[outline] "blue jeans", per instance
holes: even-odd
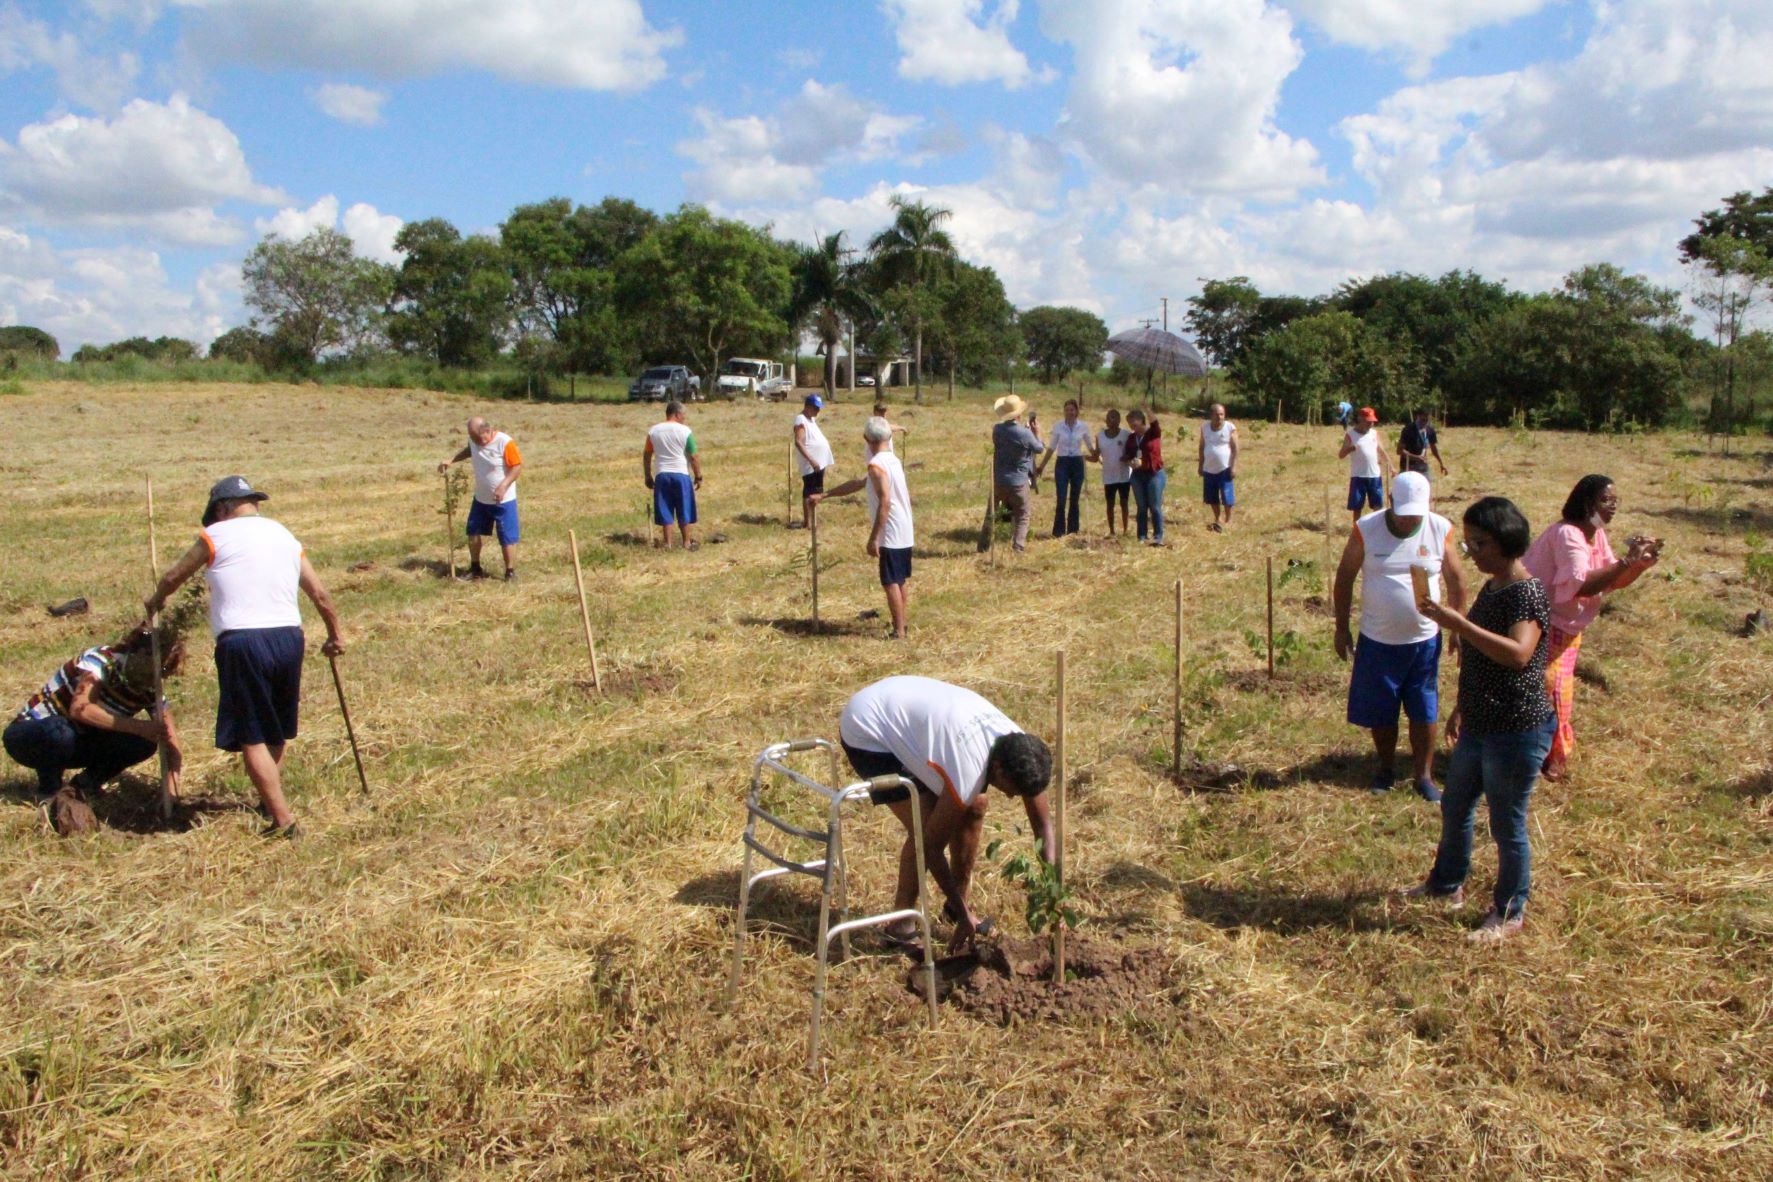
[[[1056,497],[1053,536],[1058,537],[1079,531],[1079,500],[1085,477],[1085,461],[1083,457],[1060,457],[1055,458],[1055,481]]]
[[[4,750],[18,763],[37,772],[39,795],[51,795],[61,787],[64,769],[87,769],[90,778],[100,783],[108,782],[127,768],[154,755],[158,747],[153,741],[135,735],[76,724],[60,716],[41,719],[14,719],[3,731]]]
[[[1449,894],[1461,887],[1469,873],[1476,804],[1481,796],[1488,804],[1490,829],[1498,849],[1498,869],[1493,901],[1494,912],[1508,919],[1524,914],[1530,887],[1530,849],[1527,832],[1527,814],[1530,795],[1550,746],[1555,729],[1555,715],[1533,730],[1479,735],[1462,733],[1452,753],[1441,800],[1442,832],[1428,886],[1434,894]]]
[[[1138,541],[1146,541],[1148,529],[1148,519],[1153,540],[1161,543],[1164,539],[1163,493],[1167,483],[1167,469],[1161,469],[1153,473],[1141,469],[1134,471],[1132,478],[1132,488],[1136,509]]]

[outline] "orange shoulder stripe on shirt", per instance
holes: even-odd
[[[521,455],[514,441],[508,441],[504,449],[503,462],[508,467],[516,467],[522,463]]]
[[[957,804],[965,804],[951,778],[944,768],[932,760],[926,760],[927,765],[937,771],[948,791],[954,798]]]
[[[199,533],[199,537],[206,547],[208,551],[208,559],[205,565],[214,563],[216,555],[216,548],[212,538],[211,538],[206,529],[200,529]]]

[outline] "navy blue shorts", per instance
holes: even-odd
[[[1221,505],[1227,508],[1235,507],[1235,494],[1234,481],[1229,470],[1216,473],[1203,473],[1203,502],[1208,505]]]
[[[1374,510],[1384,509],[1384,492],[1383,479],[1379,477],[1350,477],[1347,507],[1351,511],[1358,512],[1368,505]]]
[[[467,519],[466,532],[468,536],[484,537],[493,535],[496,530],[500,545],[514,545],[520,541],[519,521],[516,501],[512,500],[493,505],[476,500],[472,502]]]
[[[895,775],[917,782],[894,755],[888,753],[860,749],[840,740],[841,745],[852,767],[861,778],[871,780],[882,776]],[[869,793],[873,804],[887,804],[909,799],[909,791],[902,788]]]
[[[823,494],[825,487],[825,468],[818,471],[802,475],[802,484],[803,498],[816,494]]]
[[[904,584],[912,575],[912,547],[892,548],[881,547],[878,562],[880,583],[883,587]]]
[[[1429,640],[1403,645],[1386,644],[1361,635],[1357,642],[1348,697],[1347,722],[1366,729],[1396,727],[1400,705],[1412,723],[1434,723],[1438,718],[1438,674],[1442,639],[1438,634]]]
[[[296,737],[305,634],[299,626],[263,629],[243,629],[226,632],[216,639],[215,658],[219,689],[216,728],[216,746],[221,750],[238,751],[249,744],[280,744]]]
[[[691,477],[682,473],[668,472],[654,475],[654,525],[665,526],[671,524],[682,526],[695,524],[697,520],[695,491]]]

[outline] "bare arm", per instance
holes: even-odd
[[[89,673],[83,673],[77,683],[69,705],[68,717],[75,723],[98,730],[129,734],[158,743],[164,741],[174,745],[169,715],[164,725],[151,719],[121,718],[91,700],[98,686],[98,679]]]
[[[805,445],[806,429],[804,425],[796,425],[793,430],[794,447],[806,464],[816,472],[820,470],[820,466],[809,453]]]
[[[1503,666],[1517,671],[1526,669],[1531,662],[1541,637],[1541,628],[1535,620],[1516,621],[1507,635],[1497,634],[1479,627],[1459,611],[1448,606],[1431,603],[1423,606],[1423,614],[1477,650]]]
[[[808,499],[815,505],[827,499],[839,499],[850,496],[866,487],[866,480],[862,478],[855,478],[837,485],[823,493],[813,494]]]
[[[646,487],[651,490],[654,486],[651,461],[653,453],[652,443],[649,436],[642,452],[641,459],[643,478]]]
[[[302,590],[309,598],[322,617],[328,631],[328,639],[323,646],[323,652],[330,656],[341,655],[344,650],[339,619],[329,593],[318,577],[304,553],[300,565],[299,584]]]
[[[1443,556],[1441,574],[1445,590],[1445,601],[1455,612],[1462,612],[1467,602],[1467,590],[1462,563],[1458,557],[1456,549],[1449,548]]]
[[[444,472],[452,464],[461,462],[469,458],[470,454],[470,450],[466,445],[449,460],[438,465],[438,472]]]
[[[495,502],[502,500],[505,493],[515,482],[523,465],[521,463],[508,467],[505,477],[494,490]]]
[[[871,556],[878,557],[892,508],[892,501],[889,480],[884,469],[870,464],[867,478],[876,493],[877,509],[866,551]]]
[[[1230,454],[1229,465],[1227,469],[1227,473],[1235,473],[1240,453],[1239,433],[1234,425],[1231,431],[1230,440]]]
[[[1353,529],[1350,534],[1334,578],[1333,589],[1333,607],[1335,615],[1335,648],[1339,658],[1346,659],[1351,645],[1350,623],[1354,582],[1364,564],[1364,539],[1359,529]]]
[[[209,546],[200,538],[161,577],[154,591],[143,604],[150,616],[157,614],[164,606],[166,601],[187,581],[208,563],[210,556]]]
[[[1035,840],[1039,843],[1044,859],[1049,863],[1057,862],[1058,855],[1056,830],[1052,824],[1048,801],[1048,794],[1043,792],[1039,795],[1023,797],[1023,803]]]
[[[1338,459],[1346,458],[1356,449],[1346,433],[1345,432],[1338,454]]]
[[[690,453],[687,458],[693,474],[694,480],[694,484],[699,487],[703,480],[703,475],[698,453]]]

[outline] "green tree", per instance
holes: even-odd
[[[544,337],[555,347],[544,352],[564,367],[583,372],[618,372],[634,361],[634,338],[616,305],[616,261],[646,238],[660,223],[656,215],[633,202],[608,196],[595,207],[574,206],[569,199],[559,197],[517,208],[500,227],[500,243],[506,253],[511,272],[513,309],[520,335]]]
[[[1341,399],[1373,406],[1390,419],[1405,413],[1412,389],[1407,378],[1407,359],[1383,336],[1346,311],[1330,310],[1296,319],[1247,343],[1230,375],[1247,397],[1277,406],[1277,413],[1284,415],[1290,407],[1304,418],[1312,407]]]
[[[1188,299],[1185,322],[1201,350],[1212,363],[1219,366],[1229,366],[1237,360],[1254,325],[1262,297],[1252,282],[1243,275],[1227,279],[1205,280],[1201,293]]]
[[[273,234],[265,238],[249,253],[242,266],[244,302],[255,311],[253,326],[268,330],[278,361],[302,366],[311,365],[327,354],[349,352],[372,346],[379,340],[382,312],[392,287],[393,268],[356,256],[349,238],[335,230],[325,226],[294,242]]]
[[[56,339],[45,331],[32,326],[14,325],[0,328],[0,353],[19,358],[34,358],[44,360],[54,360],[60,357],[60,346]]]
[[[512,284],[505,253],[497,242],[477,236],[464,239],[446,219],[434,218],[405,224],[393,244],[405,256],[394,278],[386,331],[391,344],[402,351],[422,355],[443,366],[466,367],[481,364],[497,354],[508,332]]]
[[[949,272],[937,280],[933,290],[937,314],[930,327],[935,342],[932,357],[948,373],[951,398],[956,375],[967,384],[975,387],[1002,373],[1006,363],[1024,350],[1016,310],[1008,299],[998,275],[991,269],[956,260]]]
[[[808,324],[820,340],[824,357],[823,382],[826,399],[834,397],[834,353],[845,326],[873,311],[873,304],[864,284],[862,266],[850,257],[854,253],[843,246],[844,233],[840,231],[823,237],[815,246],[801,248],[794,262],[791,320],[795,325]]]
[[[686,358],[702,373],[708,389],[724,358],[747,353],[775,355],[788,335],[795,251],[762,231],[738,221],[715,218],[699,205],[684,205],[617,260],[616,305],[635,327],[643,356],[649,359]]]
[[[239,326],[222,333],[209,346],[208,357],[213,360],[225,360],[247,364],[267,364],[270,357],[270,342],[266,334],[247,326]]]
[[[1695,220],[1695,231],[1681,240],[1678,247],[1682,260],[1689,263],[1700,261],[1706,241],[1722,238],[1731,238],[1759,248],[1764,254],[1773,255],[1773,185],[1756,195],[1744,190],[1725,198],[1721,208],[1707,211]]]
[[[1064,380],[1073,369],[1086,369],[1092,372],[1100,367],[1108,334],[1106,325],[1099,316],[1085,310],[1069,307],[1039,306],[1020,313],[1019,323],[1029,364],[1040,370],[1042,382],[1049,384]]]
[[[1464,344],[1477,327],[1519,299],[1502,284],[1486,280],[1469,271],[1451,271],[1436,280],[1401,272],[1343,284],[1331,297],[1331,306],[1350,312],[1384,336],[1406,357],[1411,383],[1424,392],[1443,388]]]
[[[1773,284],[1773,187],[1754,199],[1746,191],[1726,199],[1726,209],[1710,211],[1696,222],[1699,229],[1680,243],[1680,252],[1689,269],[1692,300],[1707,317],[1713,341],[1713,386],[1708,424],[1711,430],[1734,431],[1738,422],[1753,417],[1754,397],[1739,420],[1736,403],[1743,350],[1738,347],[1753,311]]]
[[[913,297],[901,303],[910,320],[914,345],[913,368],[916,400],[921,402],[924,321],[932,313],[927,301],[919,297],[937,277],[946,273],[957,255],[951,236],[941,227],[953,217],[950,210],[932,208],[920,201],[909,201],[897,194],[890,201],[895,214],[893,223],[870,240],[869,252],[881,280],[895,288],[908,289]]]

